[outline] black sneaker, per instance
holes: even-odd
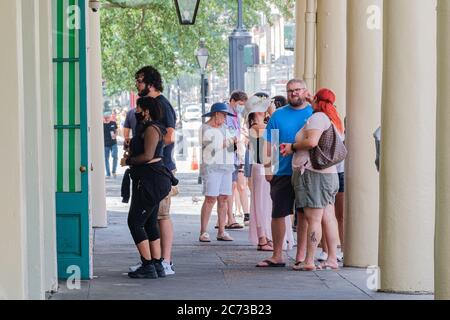
[[[166,277],[166,275],[164,267],[162,263],[163,259],[158,259],[160,260],[154,259],[153,258],[152,263],[153,263],[158,277]]]
[[[149,263],[144,265],[143,265],[133,272],[129,272],[128,275],[131,278],[144,279],[142,278],[154,279],[158,278],[158,275],[154,264],[153,263]]]

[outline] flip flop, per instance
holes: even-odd
[[[226,224],[225,229],[243,229],[244,227],[238,223],[236,222],[229,225],[227,225]]]
[[[293,266],[293,270],[297,270],[297,271],[299,270],[299,266],[305,262],[303,261],[296,261]]]
[[[283,262],[284,263],[276,263],[270,260],[264,260],[261,262],[267,264],[265,265],[257,264],[256,267],[265,268],[279,268],[284,267],[287,265]]]
[[[319,265],[320,268],[317,270],[331,270],[336,271],[340,269],[339,267],[335,267],[328,264],[324,262]]]
[[[257,247],[257,251],[264,251],[271,252],[273,251],[273,247],[269,244],[271,242],[268,242],[264,244],[258,244]],[[269,249],[264,249],[264,247],[269,247]]]
[[[317,265],[305,265],[305,263],[303,262],[296,262],[292,268],[293,270],[298,271],[310,271],[308,272],[314,271],[321,270],[321,266]]]

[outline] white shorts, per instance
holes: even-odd
[[[212,197],[216,197],[220,195],[224,195],[228,196],[232,195],[232,173],[228,170],[211,170],[206,174],[202,176],[203,182],[203,195]]]

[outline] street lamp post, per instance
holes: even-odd
[[[205,75],[208,62],[209,54],[208,49],[205,48],[205,40],[201,39],[199,44],[200,46],[196,53],[196,57],[200,68],[201,74],[201,99],[202,111],[202,115],[206,113],[205,108]],[[198,184],[202,184],[202,179],[199,172],[198,180]],[[200,159],[202,159],[202,148],[200,145]],[[203,116],[202,118],[202,124],[206,123],[205,122],[205,118]]]
[[[181,107],[180,86],[180,80],[181,79],[177,78],[177,102],[178,108],[179,122],[179,127],[177,127],[177,138],[178,136],[177,145],[178,154],[177,155],[179,159],[186,160],[186,153],[187,151],[186,146],[187,146],[184,133],[183,130],[183,124]]]
[[[251,43],[252,35],[243,27],[243,15],[242,0],[238,0],[238,23],[237,27],[229,37],[229,81],[230,93],[235,90],[245,90],[245,70],[246,72],[244,61],[244,50],[245,46]]]
[[[205,48],[205,40],[201,38],[200,43],[200,48],[197,50],[196,55],[197,60],[200,68],[201,74],[201,98],[202,110],[202,114],[205,114],[205,76],[209,55],[209,53],[207,48]],[[202,122],[204,123],[204,118],[202,118]]]
[[[177,102],[179,114],[180,120],[180,125],[182,129],[182,116],[181,105],[180,88],[180,78],[177,78]]]

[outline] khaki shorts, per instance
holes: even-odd
[[[296,204],[296,208],[324,208],[335,203],[335,197],[339,189],[339,179],[337,173],[329,173],[327,174],[306,170],[303,175],[297,170],[294,170],[294,173],[292,177],[292,182],[295,192]]]
[[[170,216],[171,198],[174,196],[178,195],[179,191],[178,190],[178,186],[172,186],[172,187],[171,191],[167,197],[160,202],[158,214],[158,220],[167,220],[171,218]],[[173,173],[175,174],[175,170]]]

